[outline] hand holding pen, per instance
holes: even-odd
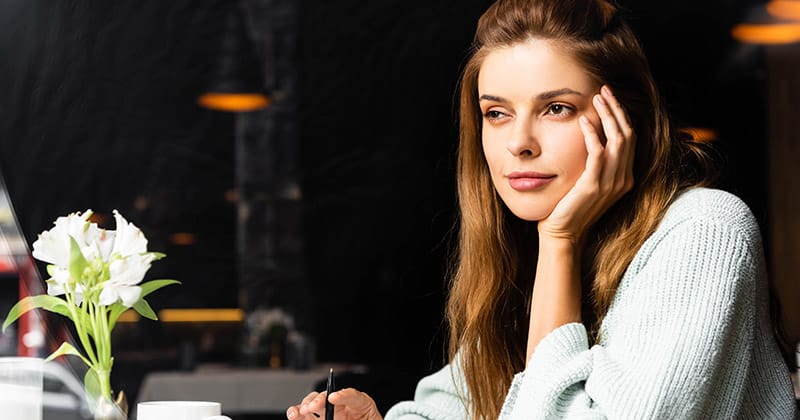
[[[341,420],[383,420],[373,399],[365,393],[352,388],[347,388],[336,391],[332,369],[329,373],[327,390],[321,393],[315,392],[310,393],[297,405],[288,408],[286,414],[289,420],[320,420],[323,414],[326,420]]]
[[[325,416],[325,420],[334,420],[334,415],[335,409],[334,405],[330,401],[330,396],[334,391],[335,384],[334,381],[333,369],[331,368],[329,372],[327,383],[326,393]]]

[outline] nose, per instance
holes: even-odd
[[[540,146],[536,138],[534,127],[528,118],[518,118],[516,121],[507,144],[507,149],[513,156],[520,157],[528,156],[529,157],[538,156],[541,152]]]

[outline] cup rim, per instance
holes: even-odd
[[[138,406],[172,406],[179,405],[199,407],[206,406],[221,406],[221,402],[208,401],[182,400],[158,400],[154,401],[145,401],[137,403]]]

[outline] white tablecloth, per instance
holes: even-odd
[[[334,372],[346,370],[341,366],[321,365],[306,371],[299,371],[283,369],[213,368],[199,368],[193,372],[157,372],[146,375],[139,392],[137,402],[161,400],[191,400],[216,401],[221,403],[224,414],[271,413],[283,413],[291,405],[298,404],[304,396],[313,390],[314,385],[327,379],[329,369],[333,366]]]

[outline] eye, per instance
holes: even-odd
[[[490,110],[484,113],[484,118],[490,121],[496,121],[506,116],[506,114],[500,111],[496,110]]]
[[[547,114],[562,118],[570,115],[574,110],[573,108],[567,105],[559,103],[553,103],[548,106],[546,112]]]

